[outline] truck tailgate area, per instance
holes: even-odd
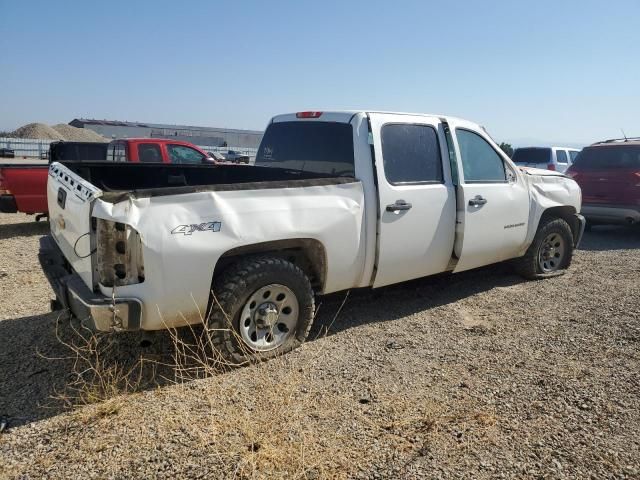
[[[90,231],[92,202],[101,195],[101,191],[61,165],[54,162],[49,169],[49,179],[47,185],[47,199],[52,237],[61,250],[67,260],[89,288],[93,287],[91,254],[93,250]]]

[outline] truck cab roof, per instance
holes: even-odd
[[[331,122],[348,123],[358,114],[366,115],[375,114],[417,116],[442,119],[447,121],[454,120],[459,124],[467,124],[472,127],[484,129],[481,125],[464,119],[448,115],[424,113],[399,112],[375,110],[340,110],[336,111],[307,111],[283,114],[272,117],[271,122],[300,121],[300,120],[309,121],[320,121]]]
[[[138,138],[120,138],[112,139],[110,143],[117,142],[140,143],[168,144],[183,145],[192,147],[195,146],[191,143],[183,141],[164,138],[147,138],[142,137]]]

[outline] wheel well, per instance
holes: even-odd
[[[326,275],[326,253],[324,247],[319,241],[312,239],[288,239],[283,240],[264,242],[238,247],[224,253],[217,262],[214,270],[213,279],[217,278],[225,269],[242,258],[249,256],[273,256],[283,258],[296,265],[303,270],[308,277],[314,290],[320,292],[324,290]]]
[[[539,224],[541,224],[546,218],[560,218],[566,221],[570,227],[574,238],[574,243],[575,243],[579,234],[580,226],[578,218],[575,217],[576,209],[571,206],[558,206],[556,207],[552,207],[545,210],[542,215]]]

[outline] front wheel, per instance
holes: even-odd
[[[533,241],[524,256],[515,261],[515,266],[518,273],[528,279],[539,279],[563,273],[570,265],[573,253],[573,235],[570,227],[565,220],[558,218],[548,218],[541,221]]]
[[[207,331],[211,340],[221,355],[233,365],[244,364],[254,360],[267,359],[294,349],[304,342],[312,325],[314,310],[314,295],[308,278],[300,268],[287,260],[277,257],[248,257],[231,266],[214,281],[212,296],[212,306],[207,323]]]

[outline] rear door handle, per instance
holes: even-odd
[[[476,195],[472,200],[471,198],[468,202],[470,206],[481,206],[486,204],[487,200],[483,197],[480,195]]]
[[[393,212],[404,211],[408,210],[412,208],[412,204],[407,202],[403,200],[395,200],[397,201],[393,204],[387,205],[386,207],[386,211]]]

